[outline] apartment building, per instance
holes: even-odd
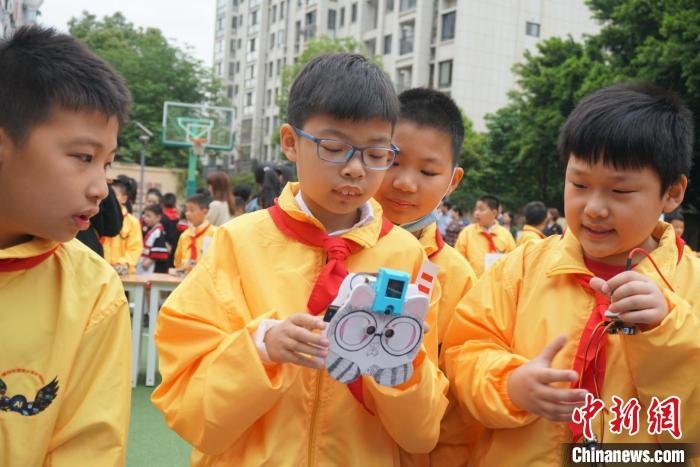
[[[570,35],[577,39],[596,32],[598,28],[583,0],[217,0],[215,27],[214,71],[223,80],[227,94],[237,112],[235,161],[255,160],[270,161],[279,158],[279,149],[272,144],[272,137],[278,128],[276,98],[279,92],[284,65],[292,63],[303,50],[305,42],[317,37],[354,37],[364,45],[368,54],[381,56],[384,67],[399,91],[416,86],[429,86],[450,94],[473,122],[477,130],[485,130],[484,116],[507,104],[507,92],[516,85],[510,68],[521,59],[526,49],[534,50],[538,42],[549,37]]]
[[[27,24],[35,24],[39,9],[44,0],[0,0],[0,38],[6,37],[13,33],[18,28]]]

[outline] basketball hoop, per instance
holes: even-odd
[[[203,156],[204,152],[204,145],[208,142],[208,138],[193,138],[190,140],[192,144],[193,150],[196,156],[199,157]]]

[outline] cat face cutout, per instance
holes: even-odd
[[[329,374],[340,382],[347,383],[364,374],[373,376],[379,384],[390,386],[398,385],[409,379],[412,373],[412,363],[420,348],[423,336],[423,322],[429,306],[428,296],[420,295],[407,298],[402,315],[383,314],[370,311],[375,295],[374,288],[367,284],[363,284],[354,288],[345,304],[338,310],[329,323],[327,334],[329,341],[329,354],[326,364]]]

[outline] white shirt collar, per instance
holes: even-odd
[[[328,233],[329,236],[339,236],[358,228],[369,224],[374,221],[373,209],[371,203],[368,201],[361,206],[360,220],[350,228],[346,229],[343,229]],[[295,197],[296,202],[301,210],[308,215],[315,218],[315,217],[303,199],[301,192],[301,190],[299,190]]]

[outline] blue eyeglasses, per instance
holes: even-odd
[[[316,143],[317,155],[321,160],[334,164],[346,164],[353,156],[356,152],[360,152],[360,158],[363,166],[370,170],[386,170],[391,167],[395,159],[399,152],[399,148],[392,144],[390,148],[384,147],[357,147],[345,142],[334,139],[324,138],[318,138],[297,128],[293,128],[298,135]]]

